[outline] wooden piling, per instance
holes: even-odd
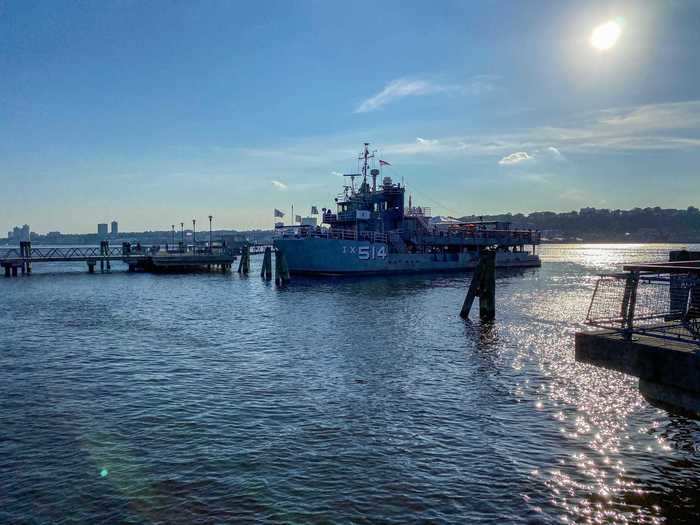
[[[484,264],[482,268],[480,290],[480,297],[479,301],[480,309],[480,319],[483,321],[491,321],[495,319],[496,310],[495,303],[495,264],[496,250],[488,249],[482,251],[481,257],[483,258]]]
[[[480,317],[481,321],[492,321],[495,317],[495,265],[496,249],[485,249],[480,252],[480,259],[474,271],[468,291],[460,313],[461,318],[468,319],[475,297],[479,297]]]
[[[267,281],[272,280],[272,250],[270,247],[266,247],[264,253],[263,262],[261,270],[261,277]]]
[[[275,280],[276,284],[281,285],[288,283],[290,279],[288,265],[284,253],[279,250],[276,250],[275,255]]]
[[[242,249],[241,257],[239,265],[238,272],[239,273],[247,275],[250,269],[250,250],[248,245],[244,245]]]
[[[31,241],[27,241],[25,246],[26,258],[25,267],[27,275],[32,273],[31,250]]]

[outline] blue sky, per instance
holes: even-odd
[[[383,174],[404,179],[415,200],[442,214],[571,210],[586,206],[625,208],[640,206],[686,207],[700,204],[700,61],[700,3],[676,1],[638,2],[297,1],[293,2],[0,1],[0,229],[28,222],[34,231],[94,231],[96,223],[118,219],[122,230],[161,229],[212,213],[219,228],[272,227],[272,208],[306,212],[311,205],[329,206],[345,180],[336,174],[354,171],[362,141],[370,142],[392,166]],[[624,29],[616,45],[606,51],[595,50],[588,41],[595,26],[615,18]]]

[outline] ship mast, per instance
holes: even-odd
[[[362,169],[363,181],[366,185],[367,179],[367,171],[369,167],[369,159],[374,158],[375,155],[373,151],[370,155],[368,147],[370,143],[364,143],[364,150],[358,160],[363,160],[363,165]]]

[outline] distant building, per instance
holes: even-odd
[[[118,234],[118,222],[116,221],[112,221],[111,224],[111,235],[113,236],[117,236]]]
[[[315,217],[303,217],[301,221],[301,225],[304,226],[310,226],[314,227],[317,226],[317,218]]]
[[[8,239],[16,241],[30,241],[30,234],[31,234],[29,225],[26,224],[21,227],[15,226],[11,232],[8,232]]]
[[[97,231],[98,235],[104,236],[108,235],[108,224],[106,223],[99,223],[97,226]]]

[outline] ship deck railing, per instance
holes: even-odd
[[[357,240],[386,243],[388,238],[385,233],[370,231],[362,231],[358,232],[351,229],[324,228],[305,226],[287,226],[277,229],[275,233],[278,238],[315,238],[345,240]]]
[[[414,217],[424,217],[428,218],[432,217],[432,209],[429,207],[422,207],[409,207],[405,208],[404,213],[405,216]]]
[[[492,240],[494,244],[539,244],[541,239],[539,231],[533,230],[501,230],[479,229],[469,230],[457,229],[443,230],[435,228],[427,233],[428,236],[448,240]]]

